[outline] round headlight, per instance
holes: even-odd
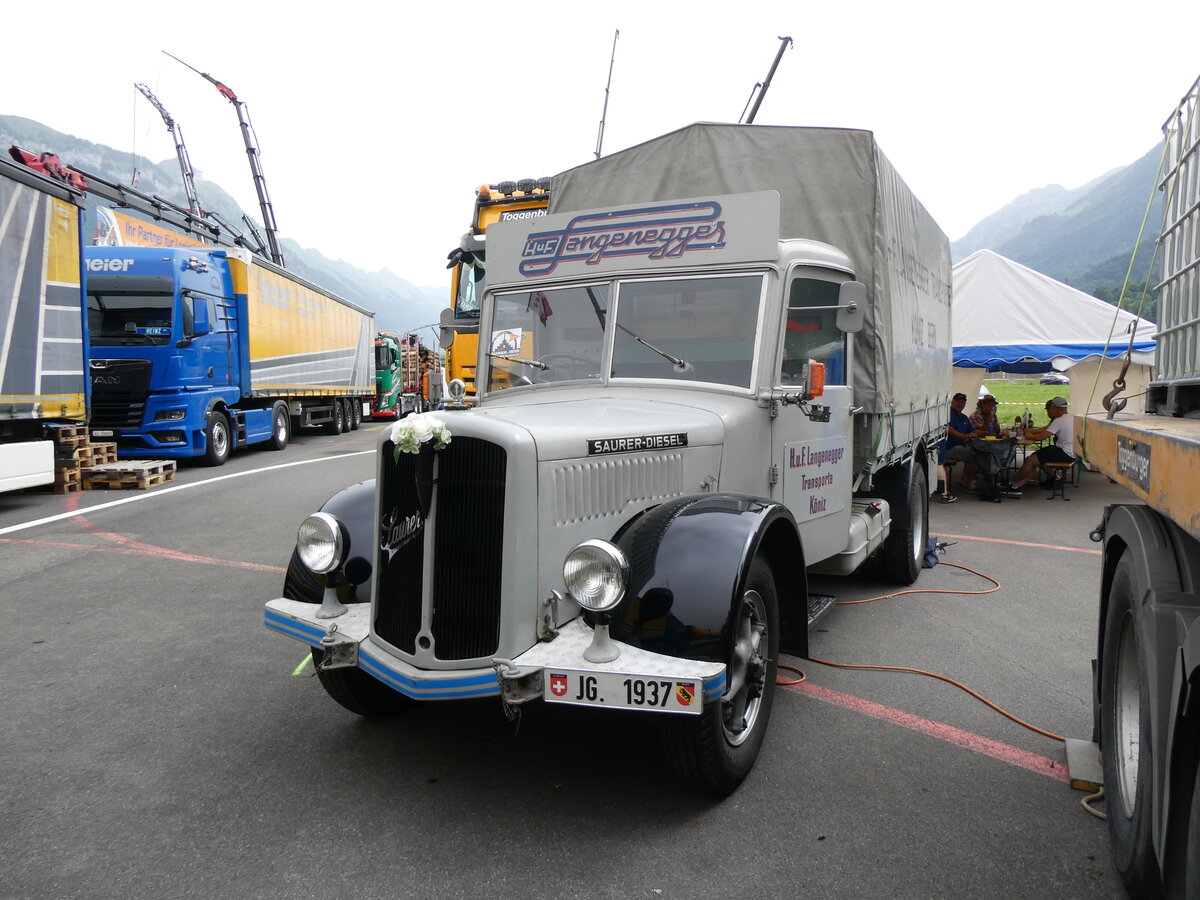
[[[465,383],[460,379],[452,379],[448,385],[448,393],[453,401],[458,402],[462,400],[466,392]]]
[[[610,610],[620,602],[625,592],[629,567],[625,554],[616,546],[604,540],[588,540],[578,545],[568,553],[564,562],[564,581],[567,589],[573,599],[587,609],[598,612]]]
[[[346,547],[345,533],[339,521],[331,515],[319,512],[306,518],[299,528],[297,538],[297,549],[304,564],[314,573],[325,574],[335,570],[342,563]]]

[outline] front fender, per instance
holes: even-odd
[[[630,560],[630,578],[625,598],[613,612],[611,630],[615,638],[659,653],[684,658],[727,662],[731,624],[755,555],[762,551],[773,566],[780,605],[782,649],[805,656],[807,652],[807,588],[802,549],[791,512],[779,504],[746,495],[728,494],[705,494],[675,499],[649,510],[620,533],[615,541]]]
[[[345,526],[349,540],[346,562],[361,557],[371,568],[374,558],[373,548],[375,532],[374,523],[376,480],[371,479],[351,486],[333,495],[321,506],[320,511],[333,515]],[[282,596],[300,601],[320,603],[325,585],[325,576],[312,573],[301,562],[297,553],[293,552],[289,565]],[[372,597],[373,570],[367,580],[356,587],[354,599],[364,603]],[[348,587],[339,587],[338,592],[344,602],[348,602],[350,592]]]

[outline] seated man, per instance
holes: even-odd
[[[966,394],[956,392],[951,401],[950,420],[947,431],[947,438],[941,445],[939,463],[944,469],[944,490],[940,498],[943,503],[952,502],[958,498],[952,487],[952,471],[954,462],[961,461],[965,464],[959,484],[959,488],[968,489],[973,480],[977,468],[974,455],[966,445],[966,441],[971,437],[974,427],[969,417],[963,412],[967,399]]]
[[[992,394],[986,394],[977,401],[976,411],[969,417],[974,429],[974,437],[987,438],[985,437],[1008,438],[1008,432],[1000,424],[996,413],[997,401]]]
[[[1050,420],[1045,428],[1030,428],[1024,433],[1027,440],[1040,441],[1051,437],[1055,437],[1055,444],[1042,448],[1027,456],[1009,489],[1014,491],[1019,490],[1029,481],[1039,466],[1049,462],[1075,462],[1073,439],[1073,417],[1067,415],[1068,401],[1062,397],[1054,397],[1046,403],[1045,407]]]

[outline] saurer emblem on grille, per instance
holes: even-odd
[[[413,513],[407,516],[401,516],[395,506],[391,511],[383,515],[381,522],[381,538],[380,549],[387,554],[388,563],[399,550],[419,535],[423,531],[424,519],[419,513]]]

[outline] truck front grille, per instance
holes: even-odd
[[[434,495],[434,527],[431,535],[420,516],[416,486],[417,458],[406,453],[391,465],[392,444],[384,444],[381,480],[381,556],[376,588],[375,634],[405,653],[415,653],[423,635],[431,639],[435,657],[440,660],[486,659],[497,652],[501,621],[501,594],[507,454],[501,446],[471,437],[456,437],[438,454]],[[426,590],[423,557],[432,552],[431,582]]]
[[[149,360],[119,359],[95,359],[91,361],[89,375],[92,382],[91,427],[113,429],[137,429],[141,427],[150,386],[151,364]]]

